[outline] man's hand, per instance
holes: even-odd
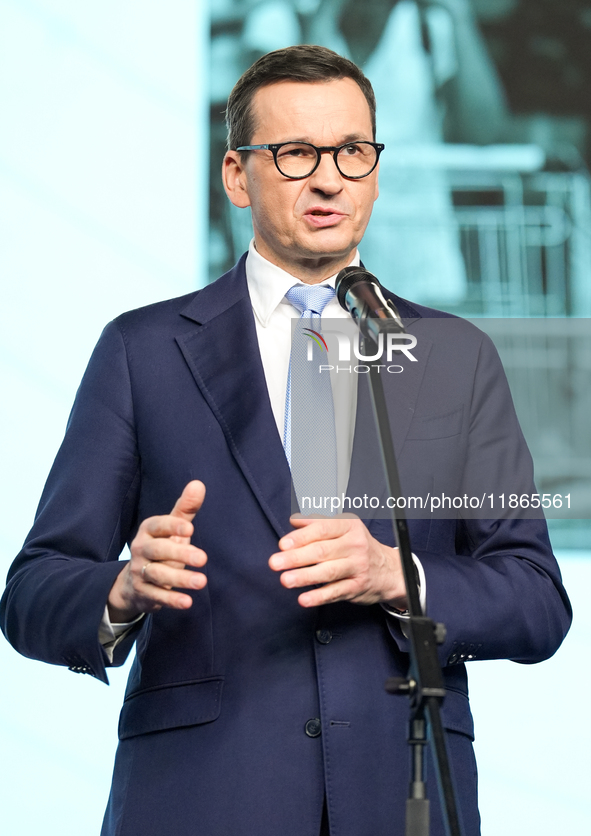
[[[297,515],[290,518],[295,530],[279,541],[280,552],[272,555],[268,562],[271,568],[282,573],[280,579],[283,586],[290,588],[318,586],[299,595],[298,600],[302,607],[312,607],[344,600],[366,605],[384,601],[403,611],[407,606],[404,580],[398,550],[384,545],[371,536],[363,522],[353,515],[343,515],[336,518],[306,519]]]
[[[193,571],[184,567],[203,567],[208,559],[206,553],[190,544],[193,529],[192,520],[202,504],[205,496],[205,487],[201,481],[193,481],[187,484],[169,515],[151,517],[143,521],[130,547],[131,559],[118,576],[111,590],[108,600],[109,615],[112,623],[127,623],[142,613],[153,612],[165,607],[177,609],[188,609],[192,604],[192,597],[173,589],[201,589],[207,584],[207,577],[202,573]]]

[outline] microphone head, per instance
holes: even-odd
[[[359,266],[350,266],[341,270],[338,274],[335,281],[335,289],[338,301],[342,308],[349,311],[346,301],[346,295],[350,288],[358,282],[375,283],[380,288],[380,284],[375,276]]]

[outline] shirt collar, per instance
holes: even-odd
[[[295,277],[267,260],[258,253],[252,239],[250,243],[246,264],[246,274],[249,293],[255,315],[263,327],[267,327],[270,317],[284,298],[288,290],[296,284],[304,284]],[[357,249],[349,265],[359,266],[360,260]],[[324,281],[323,284],[334,287],[337,273]]]

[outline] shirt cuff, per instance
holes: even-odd
[[[426,579],[423,567],[417,556],[413,552],[412,556],[417,576],[417,581],[419,592],[419,600],[422,614],[426,614]],[[402,612],[393,607],[386,602],[381,602],[381,607],[391,616],[401,621],[408,621],[410,617],[408,611]]]
[[[142,613],[132,621],[127,623],[111,623],[108,611],[108,605],[106,605],[101,622],[99,626],[98,635],[99,641],[105,651],[110,662],[113,663],[113,653],[118,644],[122,641],[129,632],[140,620],[144,618],[145,613]]]

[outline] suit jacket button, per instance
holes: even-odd
[[[325,645],[329,644],[332,640],[333,636],[331,631],[327,629],[320,629],[316,631],[316,638],[319,643]]]
[[[319,718],[314,718],[308,720],[305,725],[305,731],[306,735],[312,738],[320,737],[321,733],[321,722]]]

